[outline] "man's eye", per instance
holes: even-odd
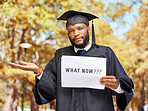
[[[73,30],[70,30],[69,33],[73,32]]]
[[[80,27],[79,29],[78,27],[79,30],[84,29]]]

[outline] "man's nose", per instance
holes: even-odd
[[[76,37],[80,34],[78,30],[75,30],[74,33],[75,37]]]

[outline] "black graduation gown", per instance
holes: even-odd
[[[119,94],[108,88],[105,88],[105,90],[94,89],[82,88],[65,88],[61,87],[61,56],[63,55],[67,55],[78,56],[74,51],[73,46],[69,46],[69,47],[62,48],[57,50],[55,54],[55,57],[50,61],[49,61],[44,70],[44,72],[40,80],[39,81],[36,77],[36,84],[33,89],[34,94],[35,98],[37,104],[42,105],[40,104],[45,104],[53,100],[54,99],[56,99],[56,110],[59,111],[114,111],[114,107],[112,98],[112,94],[116,96],[117,106],[122,110],[124,110],[132,98],[133,94],[133,83],[132,81],[126,74],[120,63],[111,48],[103,46],[100,46],[92,48],[83,55],[85,56],[98,57],[103,58],[107,58],[107,71],[106,71],[108,76],[111,75],[116,76],[117,80],[120,84],[120,86],[124,92],[125,93]]]

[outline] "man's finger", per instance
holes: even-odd
[[[115,86],[116,84],[117,83],[109,82],[100,82],[101,84],[109,86]]]
[[[20,64],[23,65],[27,65],[28,63],[23,61],[19,61]]]
[[[110,89],[115,90],[113,89],[116,89],[111,86],[106,86],[108,85],[104,86]]]
[[[9,63],[12,67],[22,69],[27,69],[23,66],[18,64],[13,63]]]
[[[17,68],[17,64],[10,62],[9,64],[13,67]]]
[[[118,81],[115,79],[100,79],[100,82],[107,82],[116,83]]]
[[[105,79],[115,79],[115,76],[103,76],[100,78]]]

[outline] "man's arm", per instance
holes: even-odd
[[[36,72],[34,73],[37,74],[41,73],[41,69],[35,64],[33,63],[29,63],[22,61],[20,61],[19,64],[9,62],[11,63],[9,63],[12,67],[24,70]]]
[[[19,64],[14,63],[10,63],[11,66],[15,68],[22,69],[22,70],[33,71],[36,75],[37,73],[36,78],[36,83],[33,89],[33,92],[35,97],[36,103],[40,105],[43,104],[47,103],[54,99],[55,98],[56,90],[56,83],[55,70],[54,66],[55,68],[55,61],[54,59],[52,60],[46,65],[45,70],[41,72],[40,68],[37,65],[33,63],[29,63],[22,61],[19,62]],[[42,74],[39,79],[38,78],[38,74]]]
[[[133,90],[134,86],[132,81],[127,75],[119,61],[112,49],[108,47],[107,50],[108,58],[107,62],[108,70],[108,74],[111,76],[115,76],[116,80],[117,83],[120,84],[120,88],[122,89],[123,93],[119,94],[120,93],[115,93],[117,105],[120,110],[124,110],[127,106],[131,100],[133,96]],[[114,88],[113,86],[112,88]]]

